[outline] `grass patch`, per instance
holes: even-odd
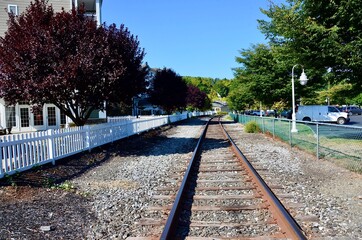
[[[330,135],[335,131],[339,131],[339,126],[320,125],[319,130],[319,142],[316,133],[312,124],[296,123],[298,131],[298,133],[291,133],[291,121],[280,119],[265,118],[243,115],[231,115],[236,119],[238,119],[240,123],[244,124],[244,131],[250,133],[263,132],[283,141],[288,143],[292,146],[317,156],[317,148],[319,145],[319,158],[335,163],[335,164],[357,173],[362,173],[362,140],[361,142],[362,135],[357,132],[347,132],[353,136],[348,138],[344,135]]]
[[[234,117],[233,119],[230,115],[225,115],[224,118],[225,120],[229,120],[234,121]]]
[[[362,174],[362,165],[360,160],[353,159],[347,158],[339,158],[329,157],[325,157],[324,159],[333,163],[339,166],[347,169],[353,172],[355,172],[361,174]]]

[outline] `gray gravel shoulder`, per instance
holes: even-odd
[[[361,192],[362,186],[361,175],[353,173],[323,160],[318,160],[313,156],[289,147],[288,144],[276,141],[262,134],[249,134],[244,132],[242,124],[228,124],[227,126],[239,146],[248,158],[267,169],[265,177],[270,183],[280,185],[284,188],[282,193],[293,196],[285,201],[285,205],[290,206],[290,211],[298,220],[309,237],[315,239],[362,239],[362,201]],[[195,140],[199,136],[201,129],[200,125],[181,125],[174,129],[173,133],[166,133],[168,140],[146,152],[142,151],[134,155],[120,157],[116,156],[113,160],[78,179],[74,182],[81,191],[90,192],[93,197],[92,208],[98,219],[91,227],[88,233],[89,239],[124,239],[130,236],[136,237],[141,228],[133,223],[145,215],[144,211],[150,202],[156,188],[166,184],[167,175],[172,171],[176,162],[187,161],[191,156]],[[193,137],[194,141],[182,141]]]
[[[313,156],[295,148],[291,148],[288,144],[274,140],[270,137],[262,134],[257,134],[245,133],[241,124],[232,124],[227,127],[233,134],[239,147],[248,158],[257,162],[267,169],[266,179],[275,184],[282,185],[285,189],[284,193],[292,194],[293,198],[288,200],[286,205],[297,206],[291,211],[301,224],[304,230],[308,233],[309,237],[320,239],[362,239],[362,176],[337,166],[325,160],[318,160]]]
[[[102,151],[87,155],[76,157],[65,166],[59,164],[46,171],[46,180],[53,174],[67,172],[69,168],[77,166],[77,158],[91,161],[99,159],[99,166],[86,169],[82,175],[76,174],[71,181],[71,191],[64,189],[52,189],[33,187],[13,187],[9,186],[0,188],[0,207],[1,211],[0,226],[0,239],[124,239],[137,236],[145,230],[135,223],[139,219],[147,217],[146,209],[152,202],[152,197],[158,187],[167,185],[170,176],[182,165],[186,165],[191,156],[205,121],[191,118],[166,130],[147,133],[130,141],[121,141]],[[353,173],[324,160],[318,160],[313,156],[293,148],[288,145],[261,134],[249,134],[244,132],[242,124],[227,124],[227,128],[247,158],[262,168],[261,174],[272,184],[282,186],[282,190],[276,190],[277,194],[289,195],[283,202],[300,223],[310,239],[362,239],[362,175]],[[50,231],[41,230],[42,226],[50,226]],[[33,177],[44,173],[34,172]],[[72,169],[71,176],[75,175]]]
[[[163,133],[164,139],[160,141],[151,148],[143,148],[143,145],[137,146],[139,150],[130,155],[118,156],[114,156],[112,160],[96,168],[79,178],[74,180],[73,183],[79,191],[87,193],[91,195],[93,200],[91,203],[92,210],[96,215],[98,220],[91,225],[87,237],[89,239],[124,239],[130,236],[136,236],[141,227],[134,225],[136,221],[145,215],[144,211],[150,201],[155,189],[160,186],[164,185],[168,174],[172,173],[174,164],[178,162],[186,162],[190,159],[203,125],[206,122],[196,119],[192,119],[170,130]]]

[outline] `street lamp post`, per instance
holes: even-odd
[[[292,71],[292,127],[291,132],[294,133],[298,132],[298,131],[296,127],[296,121],[295,102],[295,98],[294,81],[294,68],[299,65],[297,64],[293,66]],[[302,67],[302,73],[299,79],[301,85],[305,85],[306,84],[308,80],[306,74],[305,74],[303,66]]]

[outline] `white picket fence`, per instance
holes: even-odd
[[[21,134],[2,136],[0,138],[0,178],[9,175],[29,169],[35,166],[42,165],[51,162],[55,165],[55,161],[80,152],[84,151],[133,135],[171,123],[183,120],[189,117],[201,115],[206,113],[183,113],[185,114],[137,118],[129,118],[125,121],[124,118],[114,119],[108,119],[108,123],[95,125],[89,125],[81,127],[77,127]]]

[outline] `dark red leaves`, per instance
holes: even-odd
[[[51,6],[47,6],[44,0],[37,0],[28,7],[24,13],[16,17],[11,16],[8,25],[8,29],[4,38],[0,38],[0,96],[10,103],[26,100],[34,104],[53,103],[66,113],[78,125],[83,125],[93,109],[104,109],[104,101],[113,102],[129,102],[133,96],[145,90],[145,77],[147,73],[146,69],[141,66],[145,53],[139,46],[138,40],[122,24],[119,29],[115,25],[98,27],[96,21],[83,15],[84,10],[73,9],[69,12],[62,11],[55,14]]]

